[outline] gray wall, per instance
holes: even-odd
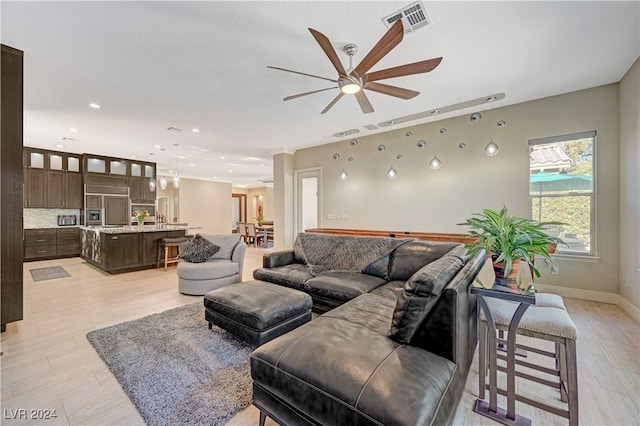
[[[294,169],[301,169],[319,166],[323,168],[323,227],[464,233],[466,228],[455,225],[486,207],[498,209],[504,204],[515,214],[529,216],[528,180],[529,176],[528,139],[539,138],[593,130],[597,131],[596,240],[597,258],[589,262],[557,257],[560,275],[551,275],[548,265],[540,265],[543,276],[537,283],[570,288],[613,293],[619,293],[619,142],[618,83],[589,89],[505,107],[482,111],[482,119],[474,124],[467,119],[472,111],[465,111],[464,117],[452,118],[367,136],[355,136],[360,143],[354,148],[348,140],[297,151],[294,158]],[[486,157],[482,150],[491,138],[501,147],[496,157]],[[428,163],[435,153],[443,162],[441,170],[430,170]],[[385,174],[391,164],[398,170],[398,178],[390,181]],[[343,167],[349,172],[349,180],[341,181],[338,176]],[[415,143],[421,139],[427,140],[427,147],[419,150]],[[506,128],[497,128],[497,120],[506,120]],[[386,144],[386,150],[381,153],[376,150],[378,144]],[[460,142],[467,144],[465,150],[457,149]],[[332,160],[333,153],[340,153],[340,160]],[[443,136],[438,130],[443,127],[449,130]],[[331,213],[342,219],[326,219]],[[402,154],[404,158],[397,161],[396,154]]]
[[[640,247],[640,59],[636,61],[621,81],[619,86],[620,134],[620,294],[633,304],[636,308],[640,308]]]

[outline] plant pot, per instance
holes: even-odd
[[[510,288],[519,289],[517,279],[520,263],[520,259],[514,259],[513,261],[511,270],[508,275],[504,275],[506,264],[505,262],[494,262],[493,266],[495,274],[495,284],[502,285]]]

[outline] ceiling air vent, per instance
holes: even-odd
[[[406,33],[412,32],[421,27],[431,24],[431,21],[422,2],[420,1],[416,1],[403,8],[402,9],[387,16],[382,19],[388,29],[399,19],[403,19],[404,31]]]

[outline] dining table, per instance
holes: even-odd
[[[257,225],[256,228],[256,234],[258,234],[262,233],[263,235],[263,247],[267,249],[269,242],[273,243],[273,236],[274,226],[272,225]],[[271,239],[268,238],[271,237]]]

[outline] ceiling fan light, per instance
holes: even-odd
[[[362,88],[359,84],[352,82],[350,82],[345,84],[340,87],[341,92],[345,94],[354,94],[360,92]]]

